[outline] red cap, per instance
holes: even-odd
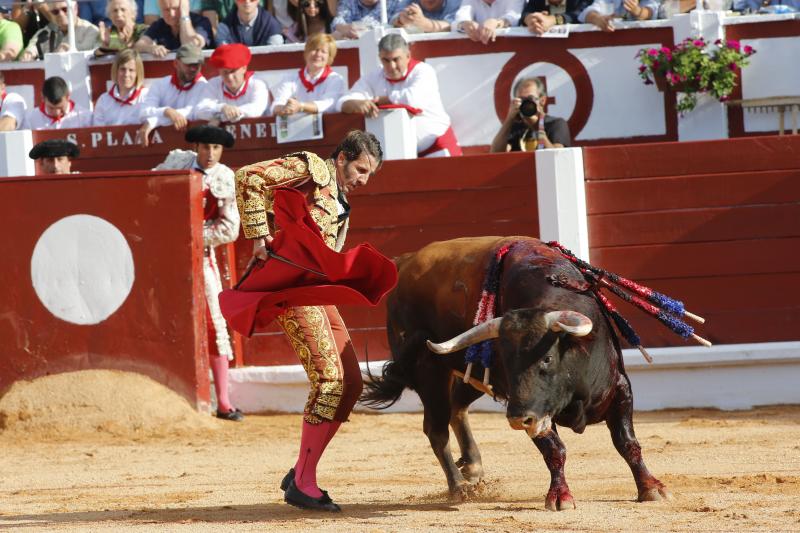
[[[251,53],[248,47],[242,44],[235,43],[222,45],[215,49],[209,61],[210,64],[218,69],[236,69],[242,67],[246,67],[249,63],[251,59]]]

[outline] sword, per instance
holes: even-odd
[[[299,264],[270,250],[267,250],[268,259],[271,258],[297,268],[314,274],[322,277],[326,277],[325,274],[317,270]],[[254,261],[248,268],[233,288],[234,289],[238,289],[239,287],[251,273],[253,269],[260,261]]]

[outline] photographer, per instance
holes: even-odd
[[[534,151],[540,144],[544,148],[559,148],[571,146],[571,139],[567,123],[564,119],[549,116],[544,113],[547,95],[544,85],[540,78],[524,78],[516,83],[513,92],[515,96],[511,102],[507,116],[492,142],[490,152],[523,151]],[[542,127],[540,127],[540,116],[544,118]]]

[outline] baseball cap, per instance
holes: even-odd
[[[188,44],[183,44],[176,52],[176,59],[185,64],[192,64],[203,63],[204,58],[201,49],[194,45]]]

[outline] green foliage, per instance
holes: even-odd
[[[688,38],[672,48],[666,47],[641,49],[636,56],[640,63],[639,74],[647,85],[659,82],[681,93],[675,108],[682,115],[694,109],[697,103],[697,93],[708,93],[721,101],[727,100],[737,83],[740,69],[748,64],[747,58],[756,52],[751,46],[741,47],[740,42],[733,40],[716,40],[713,47],[702,38]]]

